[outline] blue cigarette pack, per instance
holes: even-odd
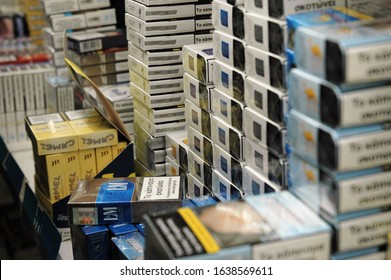
[[[119,236],[112,238],[112,243],[114,244],[113,255],[113,259],[124,260],[144,260],[144,250],[145,238],[139,231],[134,232]]]

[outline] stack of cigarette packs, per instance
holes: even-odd
[[[168,1],[156,0],[125,0],[125,21],[128,43],[128,57],[131,94],[134,99],[134,113],[135,121],[137,169],[138,174],[145,176],[158,176],[166,174],[166,154],[165,135],[169,133],[186,130],[185,115],[185,105],[182,57],[184,45],[208,42],[212,40],[211,0],[172,0]]]
[[[71,194],[76,187],[79,180],[85,180],[93,178],[108,165],[127,147],[127,143],[119,138],[117,130],[94,109],[82,110],[31,116],[27,116],[25,120],[26,129],[28,136],[32,142],[35,168],[35,180],[37,197],[48,210],[48,212],[53,214],[55,204]],[[58,215],[53,215],[55,224],[65,233],[64,238],[69,237],[69,225],[64,225],[65,213],[63,218],[59,219]]]
[[[29,36],[32,43],[36,45],[40,46],[44,45],[43,34],[43,29],[49,26],[47,22],[43,6],[43,2],[39,0],[27,0],[20,3],[24,12],[29,31]]]
[[[291,110],[288,117],[289,188],[293,192],[333,226],[334,232],[332,258],[337,259],[359,258],[364,259],[377,258],[386,259],[387,234],[391,229],[391,162],[390,103],[391,99],[390,78],[391,61],[387,53],[391,46],[391,22],[388,18],[376,20],[359,21],[328,25],[299,27],[294,31],[294,47],[297,69],[291,70],[289,84],[289,101]]]

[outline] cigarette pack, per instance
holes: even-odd
[[[188,153],[189,149],[188,142],[188,136],[187,131],[177,131],[179,132],[174,132],[168,133],[165,135],[165,139],[167,156],[174,160],[177,164],[186,171],[188,170]]]
[[[97,117],[100,116],[97,110],[96,110],[92,108],[88,108],[86,109],[75,110],[65,111],[60,113],[63,118],[68,121],[76,120],[93,117]]]
[[[163,80],[149,81],[145,79],[138,74],[133,71],[130,71],[130,78],[131,82],[139,87],[146,92],[151,95],[165,93],[179,92],[183,91],[183,79],[181,78]]]
[[[67,52],[68,58],[72,61],[77,65],[81,67],[85,67],[91,65],[95,65],[103,63],[111,63],[119,61],[126,61],[128,54],[126,48],[122,48],[118,47],[119,48],[114,48],[86,53],[80,54],[75,51],[69,50]]]
[[[166,49],[170,49],[181,48],[185,45],[195,44],[195,34],[187,34],[171,35],[159,36],[147,37],[137,32],[127,28],[127,40],[136,46],[145,51]]]
[[[79,11],[79,1],[77,0],[71,0],[64,2],[60,0],[53,0],[49,1],[42,1],[43,5],[43,8],[46,15],[60,14],[69,12],[78,11]]]
[[[235,201],[219,203],[213,206],[190,209],[191,208],[181,208],[174,212],[146,217],[146,235],[145,258],[150,259],[295,259],[329,259],[331,246],[331,228],[307,207],[287,191],[259,196],[246,197],[244,201]],[[174,235],[169,226],[172,221],[177,221],[190,235],[184,234]],[[193,250],[185,251],[181,242],[186,239]],[[192,223],[197,221],[197,227]]]
[[[237,70],[230,66],[226,64],[222,63],[217,59],[214,64],[214,77],[213,79],[215,87],[221,91],[234,98],[240,102],[244,102],[245,94],[246,91],[245,86],[245,79],[246,75],[242,72]]]
[[[39,181],[35,176],[34,180],[35,186],[35,194],[40,204],[45,210],[49,217],[52,221],[61,235],[62,241],[69,240],[71,236],[70,228],[68,222],[67,206],[66,204],[68,200],[66,199],[60,200],[56,202],[51,202],[47,197],[41,190],[41,188],[39,185]]]
[[[94,178],[98,173],[97,167],[96,164],[96,158],[95,149],[89,149],[85,150],[81,150],[79,151],[80,171],[80,180],[88,180]]]
[[[66,14],[49,15],[49,23],[53,31],[58,32],[71,29],[73,30],[76,29],[83,29],[87,28],[86,18],[84,13],[80,14],[79,14],[66,13]]]
[[[137,147],[136,150],[136,156],[137,160],[141,163],[147,168],[149,172],[153,174],[154,177],[159,176],[164,176],[166,175],[165,170],[165,163],[163,162],[155,163],[152,158],[148,157],[148,155],[144,153],[141,149]]]
[[[100,147],[95,149],[95,154],[97,170],[99,172],[105,168],[111,161],[112,163],[113,157],[112,150],[112,146],[108,146],[104,147]]]
[[[258,80],[251,77],[247,77],[245,81],[245,85],[246,91],[245,90],[244,100],[247,106],[262,115],[274,122],[281,125],[285,123],[285,117],[288,112],[288,96],[287,94],[268,85],[257,81]]]
[[[138,230],[134,224],[128,223],[124,223],[120,224],[111,224],[107,226],[109,229],[111,238],[112,237],[121,236],[121,235],[137,232]]]
[[[334,254],[331,256],[331,260],[367,260],[365,261],[372,260],[387,260],[387,253],[383,247],[382,246],[380,247],[375,247],[366,249],[356,250],[351,252],[345,253]]]
[[[132,111],[134,106],[133,104],[133,100],[132,96],[130,92],[129,85],[128,83],[123,83],[119,84],[111,85],[100,87],[100,89],[105,97],[106,97],[113,107],[117,112],[124,111]]]
[[[185,45],[183,48],[183,66],[185,71],[189,74],[197,79],[201,82],[205,84],[213,83],[213,65],[214,61],[213,48],[213,43],[205,43],[203,44]]]
[[[137,149],[139,149],[142,153],[146,155],[150,162],[157,163],[165,163],[166,151],[165,149],[151,149],[144,143],[140,139],[136,134],[135,137],[135,141]]]
[[[82,34],[75,35],[71,34],[67,36],[67,40],[68,48],[80,54],[95,51],[106,50],[112,48],[117,48],[126,47],[127,45],[126,35],[124,31],[120,30],[116,30],[114,31],[98,32]]]
[[[199,197],[194,198],[190,198],[190,201],[197,207],[201,207],[215,205],[219,202],[213,197],[209,194],[206,194]]]
[[[127,143],[125,142],[120,142],[116,145],[112,146],[112,154],[114,160],[122,151],[124,151],[127,146]]]
[[[234,158],[232,156],[217,145],[213,145],[213,164],[214,170],[218,171],[218,172],[237,187],[242,189],[243,183],[243,169],[244,165],[243,162],[240,162]]]
[[[189,147],[191,151],[192,151],[201,158],[208,164],[213,167],[213,144],[211,140],[201,133],[199,132],[195,129],[191,127],[189,127],[188,131]]]
[[[112,146],[118,144],[118,135],[117,131],[107,120],[100,116],[98,117],[92,117],[88,118],[69,121],[69,123],[76,133],[78,141],[79,150],[89,149],[107,146]]]
[[[101,8],[110,7],[110,1],[108,0],[79,0],[79,6],[80,10],[85,10],[96,9]]]
[[[220,147],[233,156],[236,160],[241,161],[243,158],[243,142],[244,134],[235,129],[214,116],[211,119],[211,140]]]
[[[239,131],[243,131],[243,117],[244,105],[231,97],[225,94],[217,89],[211,89],[211,110],[215,116],[233,127]]]
[[[247,165],[243,167],[243,184],[242,188],[244,193],[244,196],[248,196],[259,195],[270,193],[279,192],[283,190],[283,188],[277,184],[271,181],[260,173],[255,170],[251,167]]]
[[[246,60],[247,52],[245,51],[246,45],[244,41],[240,39],[233,37],[232,35],[226,34],[218,30],[213,33],[213,49],[216,59],[224,63],[232,66],[240,71],[245,71],[247,63]]]
[[[195,16],[195,8],[193,4],[179,5],[166,5],[169,4],[166,0],[162,5],[156,6],[146,6],[138,2],[131,0],[125,0],[125,11],[130,14],[139,18],[145,21],[158,20],[169,20],[177,18],[190,18]]]
[[[187,176],[187,172],[175,161],[170,158],[171,157],[166,156],[165,158],[166,176],[182,176],[186,177]]]
[[[149,177],[154,177],[154,174],[146,167],[136,159],[135,160],[135,169],[136,173],[138,176]]]
[[[74,85],[70,82],[68,80],[57,77],[51,77],[46,79],[45,89],[48,112],[52,113],[65,111],[72,110],[74,105]]]
[[[323,78],[336,84],[347,84],[366,83],[380,81],[388,79],[391,66],[391,60],[387,54],[388,49],[391,43],[391,38],[390,34],[391,26],[391,19],[386,20],[376,20],[372,21],[356,22],[345,24],[337,24],[298,29],[295,35],[295,56],[297,64],[300,68],[317,76]],[[336,61],[333,65],[330,61]]]
[[[391,185],[390,181],[391,175],[390,167],[388,166],[349,172],[326,172],[318,168],[318,166],[312,164],[293,153],[289,157],[289,166],[290,170],[289,177],[289,188],[293,192],[317,212],[333,217],[343,213],[379,208],[391,207],[391,198],[390,193]]]
[[[133,57],[128,55],[128,69],[131,69],[142,77],[147,80],[154,80],[171,79],[176,78],[183,77],[184,69],[182,65],[180,64],[167,65],[149,66],[144,64]]]
[[[375,167],[390,164],[391,144],[391,135],[389,131],[389,124],[382,124],[357,127],[358,128],[333,129],[322,124],[292,109],[288,118],[288,141],[296,153],[313,164],[319,164],[320,167],[330,171],[350,171]]]
[[[119,62],[111,63],[95,65],[93,66],[87,66],[83,67],[83,70],[86,75],[91,76],[103,75],[121,72],[127,71],[129,69],[128,67],[128,63],[125,61],[121,61]]]
[[[244,113],[243,115],[245,120],[244,125],[244,132],[247,137],[259,145],[266,147],[277,155],[280,156],[285,154],[286,134],[287,132],[285,126],[278,125],[270,120],[259,114],[255,111],[247,107],[244,109]]]
[[[46,195],[50,202],[54,203],[69,195],[69,191],[65,186],[65,180],[63,172],[64,158],[62,154],[50,154],[52,155],[40,156],[34,156],[35,168],[37,179],[41,188],[42,192]]]
[[[79,153],[77,152],[69,152],[67,153],[63,153],[63,166],[62,164],[63,169],[64,183],[65,191],[68,195],[72,193],[76,186],[76,185],[80,178],[80,164]]]
[[[246,73],[250,76],[265,84],[270,85],[274,88],[285,92],[287,87],[287,59],[258,49],[247,45],[246,50]]]
[[[212,187],[212,167],[209,165],[194,153],[190,150],[188,153],[188,170],[191,175],[208,188],[211,189]]]
[[[214,85],[206,85],[197,79],[185,72],[183,78],[183,91],[186,99],[192,101],[196,105],[205,111],[209,112],[211,111],[210,102],[211,91],[214,87]]]
[[[198,2],[195,0],[139,0],[137,1],[147,6],[157,6],[167,4],[180,4],[191,3]]]
[[[243,144],[245,163],[255,171],[260,174],[267,178],[272,182],[282,187],[288,187],[288,162],[287,158],[283,156],[281,157],[277,156],[266,148],[257,144],[248,138],[246,137]]]
[[[165,147],[165,137],[154,137],[148,132],[143,128],[136,122],[135,125],[135,132],[138,138],[150,149],[155,150],[160,149],[164,149]]]
[[[136,231],[136,232],[129,233],[124,235],[113,237],[111,241],[113,244],[113,252],[112,259],[119,260],[144,260],[144,248],[145,238],[141,233]]]
[[[137,177],[135,178],[117,178],[111,179],[97,178],[86,181],[81,181],[71,196],[68,203],[69,220],[72,225],[79,225],[110,224],[127,222],[129,223],[140,222],[144,214],[149,214],[176,209],[181,206],[183,181],[180,177],[155,177],[149,178]]]
[[[94,11],[86,12],[85,15],[86,20],[86,24],[88,28],[102,26],[109,25],[113,25],[117,24],[116,11],[113,7],[112,9],[103,9]]]
[[[347,89],[345,90],[338,87],[333,84],[297,69],[293,69],[290,74],[289,100],[291,108],[296,110],[310,117],[331,127],[347,127],[385,122],[390,120],[391,87],[388,85],[373,85],[366,87]]]
[[[165,50],[161,51],[162,50],[150,51],[144,51],[139,48],[132,43],[128,42],[128,54],[141,62],[146,65],[151,66],[161,65],[176,64],[182,63],[182,50],[180,49]]]
[[[232,35],[237,38],[241,39],[245,39],[245,25],[244,27],[245,10],[243,6],[233,6],[229,3],[222,1],[212,1],[213,16],[214,15],[213,19],[213,23],[214,27],[218,30]]]
[[[110,242],[109,231],[107,227],[103,225],[101,226],[94,225],[94,226],[87,225],[85,226],[71,226],[72,246],[73,252],[73,256],[75,260],[106,260],[110,259]]]
[[[159,108],[155,109],[153,108],[149,108],[146,106],[141,102],[136,99],[134,101],[135,110],[136,110],[151,122],[158,124],[159,123],[163,123],[175,121],[184,121],[185,119],[185,108],[182,106],[177,107]]]
[[[323,0],[315,2],[311,0],[306,0],[298,2],[294,1],[286,0],[269,1],[267,2],[263,0],[245,0],[244,3],[246,10],[266,16],[273,18],[279,18],[283,19],[286,16],[292,14],[303,13],[311,11],[321,10],[332,7],[337,6],[349,6],[353,3],[357,3],[366,2],[363,0],[334,0],[336,1]]]
[[[329,220],[329,223],[334,227],[335,233],[334,245],[336,253],[340,253],[379,246],[383,246],[387,244],[387,235],[391,230],[391,211],[389,210],[380,211],[379,209],[375,209],[347,214],[343,214]]]
[[[192,174],[188,173],[187,176],[188,183],[187,188],[187,195],[191,198],[197,198],[202,196],[207,195],[211,193],[211,189],[207,187],[193,176]]]
[[[126,13],[125,16],[125,26],[145,36],[155,36],[163,34],[171,34],[190,33],[194,33],[195,29],[195,19],[183,19],[159,21],[147,21],[143,20],[136,16],[131,15]]]
[[[177,106],[184,105],[185,98],[183,92],[161,94],[155,95],[151,95],[146,92],[131,82],[130,87],[131,94],[135,100],[142,102],[146,106],[150,108],[161,108]]]
[[[285,56],[285,49],[287,45],[287,24],[285,20],[279,20],[259,15],[255,13],[250,12],[245,14],[244,19],[244,24],[247,31],[245,39],[248,44],[261,50],[275,54],[281,56]]]
[[[212,189],[213,193],[217,198],[223,202],[226,201],[236,200],[241,199],[244,195],[243,191],[239,188],[217,171],[213,168],[212,175]]]
[[[59,114],[53,114],[48,116],[34,116],[26,117],[26,130],[33,145],[33,149],[35,149],[38,155],[45,155],[77,151],[79,147],[76,133],[69,123],[65,121]],[[48,123],[42,123],[42,119],[48,119]]]
[[[203,110],[199,107],[194,104],[191,101],[187,100],[185,102],[185,116],[187,125],[192,127],[207,137],[211,138],[211,115],[210,113]]]

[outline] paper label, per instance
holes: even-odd
[[[338,235],[338,251],[342,252],[347,251],[378,246],[386,244],[387,240],[387,233],[391,231],[391,211],[382,213],[376,214],[341,222],[337,233]]]
[[[180,177],[146,177],[144,179],[139,199],[140,201],[149,200],[173,200],[180,199],[180,188],[181,186],[180,181]]]
[[[385,43],[380,43],[370,46],[350,48],[346,51],[346,76],[345,83],[361,83],[373,81],[385,80],[389,79],[391,72],[391,47],[388,41]]]
[[[361,169],[384,165],[391,162],[391,130],[386,130],[384,131],[370,133],[366,135],[349,137],[340,140],[338,144],[339,148],[339,157],[338,169],[342,171],[344,170]]]
[[[203,4],[199,5],[196,5],[195,8],[195,14],[198,15],[211,15],[212,13],[212,4]]]
[[[49,114],[33,116],[29,116],[28,119],[31,125],[46,124],[52,122],[63,122],[64,120],[61,116],[61,115],[57,113],[52,113],[54,114]]]
[[[382,173],[371,175],[343,181],[339,183],[339,212],[346,212],[387,206],[391,204],[391,172]]]

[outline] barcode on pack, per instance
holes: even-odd
[[[87,52],[97,50],[101,50],[102,48],[102,41],[101,39],[98,39],[94,40],[83,42],[80,43],[80,51],[83,52]]]

